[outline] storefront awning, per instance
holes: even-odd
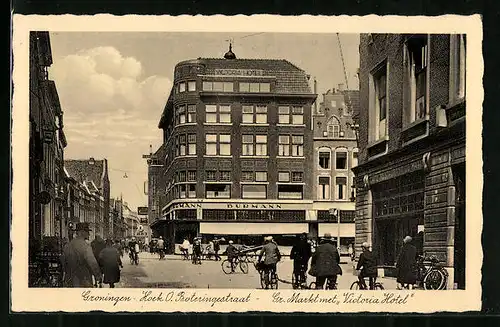
[[[339,232],[339,226],[340,228],[340,237],[355,237],[355,224],[353,223],[343,223],[339,224],[335,223],[320,223],[318,227],[318,232],[319,236],[323,236],[326,233],[330,233],[333,237],[337,237]]]
[[[240,222],[242,223],[222,222],[200,222],[200,234],[225,235],[278,235],[308,233],[309,228],[307,223],[248,223]]]

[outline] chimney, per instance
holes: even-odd
[[[314,80],[314,94],[317,94],[317,81],[315,77]],[[317,98],[314,103],[314,111],[316,115],[318,113],[317,106]]]
[[[338,91],[340,92],[345,91],[344,85],[345,84],[341,83],[339,84],[338,85]]]

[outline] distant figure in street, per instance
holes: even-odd
[[[316,289],[323,289],[325,283],[328,279],[327,288],[330,289],[334,289],[337,282],[337,275],[343,274],[339,264],[340,260],[340,256],[336,246],[335,246],[330,233],[325,233],[325,234],[312,257],[311,264],[315,269],[316,281]]]
[[[64,247],[62,261],[63,265],[64,277],[63,283],[64,287],[87,288],[93,286],[93,280],[92,276],[94,276],[96,283],[102,283],[102,278],[101,271],[94,255],[91,247],[87,242],[89,235],[89,228],[88,223],[77,223],[76,228],[76,236],[68,245]]]
[[[114,284],[120,282],[120,267],[123,268],[122,262],[120,258],[120,255],[116,248],[113,246],[113,242],[110,240],[106,240],[106,246],[100,253],[99,257],[99,261],[101,264],[102,270],[104,277],[103,283],[109,284],[110,288],[114,288]]]
[[[162,237],[163,236],[159,236],[159,238],[156,244],[156,248],[158,252],[159,256],[159,259],[162,260],[164,258],[165,254],[165,246],[164,241]]]
[[[232,272],[234,272],[234,268],[235,259],[237,258],[238,254],[237,255],[238,251],[236,247],[235,247],[232,240],[231,241],[230,239],[229,244],[226,250],[227,257],[231,264],[231,268]]]
[[[308,262],[312,254],[310,245],[308,242],[306,232],[297,237],[297,241],[292,248],[290,255],[290,259],[292,259],[294,264],[293,267],[293,272],[295,279],[296,286],[297,286],[305,282]]]
[[[349,244],[348,250],[349,258],[352,260],[354,260],[355,256],[354,255],[354,246],[353,244]]]
[[[121,258],[122,256],[123,258],[124,252],[123,254],[123,249],[121,245],[121,242],[119,240],[115,240],[114,243],[114,247],[118,252]]]
[[[201,264],[202,246],[200,237],[196,237],[193,241],[193,250],[192,263],[195,264]]]
[[[410,236],[406,236],[403,241],[403,245],[400,253],[396,263],[397,277],[397,282],[404,288],[412,289],[414,284],[416,284],[416,260],[417,254],[416,247],[411,244],[412,239]]]
[[[360,255],[359,260],[357,264],[356,270],[361,270],[358,279],[362,288],[362,289],[366,290],[366,286],[365,279],[367,276],[369,279],[369,289],[373,290],[377,275],[377,266],[376,259],[372,252],[369,249],[369,245],[366,241],[362,244],[362,248],[363,252]]]
[[[209,260],[213,257],[215,253],[214,248],[214,241],[210,240],[206,248],[207,255],[207,259]]]
[[[214,249],[215,259],[216,261],[220,261],[221,259],[219,252],[220,250],[220,244],[221,240],[219,239],[214,239]]]
[[[138,257],[139,251],[140,251],[138,242],[136,241],[135,237],[132,237],[132,238],[128,245],[129,251],[129,255],[133,261],[137,264],[138,264]]]

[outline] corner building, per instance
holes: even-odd
[[[359,164],[355,169],[357,189],[356,206],[356,241],[358,252],[363,241],[371,243],[381,266],[388,269],[393,267],[405,236],[410,235],[418,251],[427,257],[435,254],[449,273],[448,288],[465,289],[465,107],[465,78],[466,46],[465,35],[443,35],[365,34],[360,37],[360,69]]]
[[[202,58],[180,62],[175,66],[174,83],[158,127],[164,130],[165,157],[163,178],[165,197],[160,218],[151,224],[155,234],[165,235],[170,244],[181,243],[183,238],[201,235],[207,239],[217,236],[223,236],[245,244],[260,243],[263,235],[275,235],[283,245],[290,242],[286,236],[309,231],[309,221],[315,218],[312,209],[313,184],[312,177],[313,136],[311,127],[312,105],[317,96],[311,92],[306,72],[285,60],[251,59],[237,59],[230,49],[224,59]]]

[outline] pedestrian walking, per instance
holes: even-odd
[[[102,283],[109,284],[110,288],[114,288],[116,283],[120,282],[120,267],[123,268],[123,265],[118,250],[113,246],[113,242],[110,240],[106,240],[106,247],[100,252],[99,259],[104,277]]]
[[[106,247],[106,243],[105,242],[100,235],[96,235],[95,239],[91,242],[91,245],[93,253],[97,261],[99,261],[99,255],[102,250]]]
[[[369,250],[370,246],[366,241],[362,244],[362,248],[363,252],[360,255],[359,260],[356,267],[356,271],[361,269],[358,279],[360,283],[362,289],[366,289],[365,278],[369,277],[369,289],[372,290],[374,289],[374,286],[377,275],[377,266],[376,259],[373,253]]]
[[[413,287],[416,283],[416,264],[417,252],[416,247],[411,244],[412,239],[410,236],[406,236],[403,240],[403,245],[402,247],[396,263],[397,281],[403,289],[404,288],[413,289]]]
[[[220,261],[221,259],[220,254],[219,256],[220,246],[220,241],[222,241],[218,239],[214,239],[214,249],[215,259],[216,261]]]
[[[63,283],[64,287],[86,288],[91,287],[94,285],[92,276],[94,276],[96,283],[102,283],[102,278],[101,271],[94,255],[91,247],[87,242],[90,230],[88,223],[77,223],[76,228],[76,236],[68,245],[64,247],[62,260],[63,266],[64,278]]]
[[[320,240],[320,244],[316,248],[311,260],[311,269],[316,277],[316,289],[323,289],[325,283],[328,279],[328,288],[334,288],[337,282],[337,276],[342,274],[342,270],[339,264],[340,260],[340,256],[337,248],[333,241],[330,233],[325,233],[324,237]]]

